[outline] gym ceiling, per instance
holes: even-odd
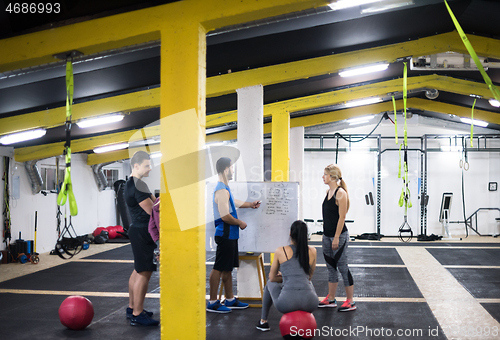
[[[236,139],[237,101],[235,89],[258,84],[264,85],[264,132],[269,134],[272,111],[285,108],[290,114],[290,126],[312,126],[339,121],[352,117],[393,111],[392,95],[396,100],[398,111],[403,109],[402,90],[403,62],[411,63],[408,58],[448,52],[467,53],[442,0],[384,0],[382,4],[403,3],[407,5],[379,12],[371,12],[372,4],[334,11],[327,6],[212,31],[207,34],[206,68],[207,72],[207,142]],[[88,165],[121,159],[118,153],[96,157],[92,150],[96,147],[126,141],[133,133],[160,118],[160,51],[159,40],[100,53],[75,57],[73,120],[117,112],[125,113],[125,118],[120,122],[93,128],[81,129],[74,123],[72,129],[72,151],[89,153]],[[65,62],[55,58],[50,63],[19,69],[0,64],[0,135],[38,128],[48,129],[46,135],[39,139],[15,144],[15,159],[19,162],[50,157],[62,154],[65,135],[64,119],[66,93],[65,86]],[[482,97],[475,104],[474,118],[490,122],[488,128],[500,130],[500,109],[489,104],[488,99],[493,97],[479,72],[447,69],[411,70],[408,66],[408,108],[419,115],[460,122],[459,117],[469,117],[474,99],[471,94]],[[99,0],[61,0],[61,13],[48,15],[15,15],[4,12],[8,2],[0,0],[0,40],[149,7],[170,3],[175,1]],[[479,0],[448,0],[450,6],[479,56],[487,58],[489,66],[487,73],[496,86],[500,86],[500,26],[498,22],[500,2]],[[382,62],[391,63],[386,71],[347,78],[340,77],[338,72],[344,69]],[[344,104],[349,101],[377,96],[382,98],[382,102],[348,109]],[[438,98],[430,99],[427,90],[438,90]]]

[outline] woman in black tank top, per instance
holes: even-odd
[[[346,215],[349,208],[349,199],[345,182],[343,181],[341,172],[337,165],[331,164],[324,169],[323,182],[329,187],[322,205],[323,219],[323,236],[322,245],[324,258],[327,263],[328,273],[328,295],[319,303],[319,307],[337,307],[335,295],[338,284],[338,271],[341,272],[346,290],[347,301],[339,308],[339,311],[349,311],[357,309],[353,300],[353,279],[347,264],[347,251],[349,240],[349,234],[345,222]]]

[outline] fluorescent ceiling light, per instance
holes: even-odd
[[[358,125],[370,122],[367,120],[361,120],[363,121],[358,121],[349,123],[350,127],[352,125]]]
[[[351,101],[345,103],[345,106],[351,108],[349,107],[353,107],[371,104],[381,102],[382,100],[381,98],[377,97],[371,97],[373,98],[368,98],[359,100]]]
[[[475,126],[486,127],[487,127],[489,123],[484,121],[477,120],[475,119],[471,121],[471,119],[467,118],[460,118],[460,120],[464,123],[468,124],[472,124],[472,122]]]
[[[500,107],[500,102],[498,100],[494,99],[490,99],[489,102],[490,105],[496,107]]]
[[[381,0],[339,0],[337,1],[329,4],[328,6],[333,10],[339,10],[351,7],[359,6],[361,5],[383,1]]]
[[[387,10],[394,9],[406,6],[412,5],[414,4],[413,0],[405,1],[407,0],[391,0],[393,1],[389,1],[386,3],[376,4],[367,8],[361,10],[361,14],[364,14],[375,13]]]
[[[355,68],[347,69],[338,73],[342,77],[348,77],[366,74],[370,73],[383,71],[387,69],[389,65],[388,63],[382,63],[384,64],[379,64],[371,65],[360,67]]]
[[[17,133],[6,135],[0,138],[0,143],[4,145],[8,145],[20,142],[39,138],[45,135],[47,130],[43,129],[37,129],[35,130],[25,131]]]
[[[162,156],[161,152],[155,152],[150,154],[150,158],[154,159],[155,158],[161,158]]]
[[[159,144],[161,141],[158,136],[158,138],[157,139],[153,138],[150,139],[140,140],[130,142],[130,148],[133,148],[142,146]]]
[[[124,116],[120,114],[115,114],[117,115],[109,115],[102,117],[93,118],[91,119],[87,119],[77,122],[77,125],[81,128],[86,128],[90,127],[103,125],[117,122],[121,121],[124,117]]]
[[[355,124],[359,122],[366,122],[374,118],[374,115],[367,115],[369,116],[365,116],[356,118],[349,119],[346,121],[352,125]]]
[[[94,153],[102,153],[119,150],[128,148],[130,144],[126,143],[121,143],[119,144],[108,145],[106,146],[100,147],[93,149]]]

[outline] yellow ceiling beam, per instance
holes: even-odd
[[[386,81],[329,92],[264,105],[264,117],[270,117],[272,113],[283,109],[289,112],[293,112],[333,105],[343,103],[347,101],[369,97],[387,95],[387,93],[402,92],[402,78]],[[491,96],[489,89],[484,83],[479,83],[450,77],[434,75],[408,77],[408,90],[412,90],[422,88],[435,88],[439,90],[464,95],[476,94],[487,98]],[[214,127],[237,121],[237,110],[233,110],[217,114],[207,115],[207,128]]]
[[[435,112],[445,114],[453,114],[460,117],[466,118],[470,118],[471,114],[471,107],[467,107],[444,103],[438,101],[428,100],[420,98],[409,98],[407,102],[407,106],[413,108]],[[495,112],[483,110],[475,108],[474,111],[474,119],[482,120],[490,123],[499,124],[500,126],[500,114]]]
[[[354,99],[372,96],[383,95],[390,92],[401,91],[402,85],[401,79],[387,81],[335,91],[264,105],[264,117],[271,116],[275,110],[281,110],[282,107],[290,112],[335,104]],[[159,106],[160,96],[160,88],[146,90],[73,105],[73,122],[84,118],[88,118],[114,112],[131,112]],[[50,128],[63,125],[65,121],[65,107],[35,112],[23,115],[14,116],[0,119],[0,135],[37,128]],[[408,78],[408,89],[413,89],[425,87],[465,95],[476,94],[487,98],[491,97],[491,93],[485,84],[443,76],[429,75]],[[237,110],[225,112],[206,116],[207,128],[223,125],[237,120]]]
[[[292,117],[290,121],[290,127],[297,127],[302,126],[307,127],[330,123],[365,115],[376,114],[387,111],[392,112],[393,108],[392,102],[383,102],[364,106],[332,111],[324,113],[294,118]],[[418,98],[408,98],[407,107],[417,109],[435,112],[445,114],[454,114],[460,117],[470,118],[471,108]],[[90,165],[117,161],[130,158],[130,154],[134,152],[127,149],[101,154],[89,154],[87,164]],[[237,130],[232,130],[206,136],[206,143],[220,142],[237,139]],[[474,109],[474,115],[475,119],[487,121],[491,123],[500,124],[500,114],[494,112],[477,109]],[[25,152],[17,153],[27,148],[16,149],[16,161],[23,161],[41,158],[37,150],[31,149],[31,158],[25,159],[30,156]],[[125,138],[116,136],[112,134],[103,139],[109,144],[129,141]],[[86,149],[81,151],[85,151],[104,145],[96,140],[90,146],[90,141],[86,142],[80,147]],[[272,132],[272,123],[266,123],[264,126],[264,134],[268,134]],[[55,146],[57,154],[61,154],[63,143],[57,143],[57,146],[51,145],[47,146],[51,148]],[[403,100],[396,100],[397,110],[403,110]],[[154,152],[159,151],[159,145],[152,145],[149,152]],[[148,136],[152,133],[159,132],[156,130],[151,130],[147,132]],[[137,130],[128,132],[131,137]],[[76,144],[79,140],[75,140],[72,144]],[[18,159],[18,155],[24,157]],[[75,150],[74,145],[71,149]],[[142,148],[135,148],[138,150]]]
[[[380,62],[393,62],[399,58],[410,56],[419,56],[450,51],[468,54],[458,33],[454,31],[407,42],[321,57],[237,72],[207,78],[207,98],[232,93],[239,88],[261,84],[264,86],[338,72],[343,69]],[[500,59],[500,40],[471,35],[467,35],[478,55]]]
[[[302,126],[307,127],[336,122],[346,119],[389,111],[393,113],[393,106],[392,101],[351,108],[295,118],[290,118],[290,127],[298,127]],[[470,118],[471,108],[418,98],[409,98],[407,102],[407,107],[417,109],[435,112],[445,114],[454,114],[460,117]],[[500,114],[494,112],[477,109],[474,109],[474,119],[487,121],[491,123],[500,124]],[[237,130],[233,130],[226,132],[220,133],[207,136],[207,142],[219,142],[237,139]],[[271,133],[272,127],[272,123],[266,123],[264,126],[264,134]],[[403,109],[403,100],[396,100],[396,108],[398,111]]]
[[[186,0],[105,17],[0,40],[0,72],[30,67],[55,62],[53,55],[66,51],[77,50],[88,55],[160,39],[160,31],[165,23],[188,22],[202,23],[208,31],[228,25],[232,25],[326,5],[327,0],[284,0],[262,1],[234,0],[218,1],[196,0]]]
[[[237,88],[260,84],[267,85],[336,72],[341,69],[381,61],[392,61],[403,56],[436,53],[451,50],[465,53],[462,43],[456,32],[450,32],[413,41],[335,55],[304,60],[212,77],[207,79],[207,97],[233,92]],[[107,98],[74,105],[73,110],[73,116],[74,120],[86,118],[113,112],[124,111],[130,112],[159,106],[159,88]],[[0,135],[10,133],[37,128],[49,128],[63,125],[65,120],[65,107],[60,107],[53,109],[0,119]],[[500,58],[500,40],[470,35],[469,36],[479,55]],[[207,116],[207,127],[211,127],[234,121],[233,116],[236,111],[229,111],[220,114]],[[490,93],[484,91],[483,96],[487,98],[492,97]]]
[[[270,116],[277,110],[284,109],[288,112],[293,112],[337,104],[350,100],[373,96],[378,96],[397,91],[401,91],[402,86],[400,78],[388,81],[300,98],[264,105],[264,116]],[[431,75],[408,78],[408,89],[431,88],[465,95],[474,94],[489,96],[489,90],[485,84],[477,83],[443,76]],[[52,144],[16,149],[16,160],[21,161],[46,158],[61,154],[64,142]],[[125,132],[124,135],[112,134],[106,136],[120,136],[114,139],[94,137],[89,139],[74,140],[72,149],[75,153],[89,150],[99,146],[128,141],[130,132]],[[368,114],[365,110],[369,107],[376,111],[382,108],[378,112],[390,110],[392,108],[386,108],[387,102],[375,105],[336,111],[335,115],[340,115],[338,120],[346,119],[358,115],[358,111]],[[220,114],[207,116],[207,128],[214,127],[225,123],[237,121],[237,111],[230,111]],[[295,118],[291,120],[291,126],[308,126],[320,124],[325,114],[319,114],[302,118]],[[206,142],[236,139],[236,131],[232,131],[207,136]],[[498,114],[485,111],[477,110],[476,118],[498,124]],[[445,110],[441,105],[438,111],[431,109],[437,102],[427,103],[425,107],[412,106],[416,108],[426,109],[432,111],[441,112]],[[409,103],[420,103],[414,98],[409,99]],[[158,98],[157,94],[149,94],[148,96]],[[309,123],[297,123],[302,120],[311,122]],[[452,106],[458,110],[459,106]],[[465,112],[462,116],[469,116]],[[267,129],[267,123],[264,128]]]
[[[232,131],[227,131],[209,135],[206,136],[206,143],[213,143],[231,140],[236,140],[237,138],[237,130],[230,130]]]
[[[97,147],[102,146],[120,143],[125,143],[140,139],[135,134],[137,130],[128,131],[92,137],[73,140],[71,143],[71,147],[72,153],[76,153],[91,150]],[[36,159],[43,159],[61,155],[64,149],[64,142],[47,144],[14,149],[14,157],[17,162],[23,162]],[[153,136],[160,135],[160,126],[148,127],[144,129],[147,136]]]
[[[295,118],[291,119],[291,127],[298,127],[302,126],[307,127],[330,123],[366,115],[377,114],[387,111],[393,111],[393,106],[392,102],[386,102],[357,107],[342,110],[338,110],[319,114]],[[403,100],[396,100],[397,110],[403,109]]]
[[[130,112],[147,109],[155,107],[159,107],[160,97],[160,88],[155,88],[147,90],[86,102],[73,105],[72,110],[72,119],[73,123],[85,118],[90,118],[116,112]],[[51,128],[64,125],[66,117],[66,107],[59,107],[57,108],[9,117],[0,119],[0,135],[38,128]]]
[[[394,110],[392,102],[386,102],[335,111],[300,117],[295,118],[291,117],[290,122],[290,128],[303,126],[306,127],[329,123],[340,121],[350,118],[372,114],[377,114],[381,112]],[[207,135],[206,140],[207,143],[221,142],[237,139],[237,130],[230,131]],[[264,134],[272,133],[272,123],[264,123]],[[403,100],[396,100],[397,110],[401,110],[403,107]]]

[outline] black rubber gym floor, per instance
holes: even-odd
[[[160,329],[156,327],[143,328],[131,327],[125,317],[125,309],[128,304],[128,298],[106,297],[100,297],[92,296],[88,297],[92,302],[94,309],[94,317],[92,322],[86,329],[79,331],[70,330],[61,325],[58,314],[58,308],[66,297],[61,295],[32,295],[10,294],[0,294],[0,319],[2,327],[1,339],[31,340],[80,339],[160,339]],[[158,316],[159,314],[159,299],[146,299],[145,305]]]
[[[500,304],[498,303],[482,303],[481,305],[499,322],[500,322]]]
[[[496,247],[500,248],[500,243],[474,243],[455,241],[457,242],[445,242],[447,243],[441,241],[437,242],[411,242],[405,243],[397,241],[388,241],[396,238],[383,238],[383,241],[372,241],[368,242],[364,241],[351,241],[349,246],[370,247],[375,247],[379,246],[390,247],[412,246],[435,247],[459,247]],[[318,242],[311,242],[311,245],[317,244],[322,245]],[[413,239],[415,240],[415,236]]]
[[[500,298],[500,269],[487,269],[465,268],[448,268],[449,271],[455,278],[459,282],[465,287],[470,294],[476,298]]]
[[[45,339],[49,340],[78,338],[93,339],[121,340],[134,339],[160,339],[160,327],[131,327],[125,316],[125,310],[128,305],[128,280],[133,269],[133,263],[91,262],[82,262],[76,261],[67,263],[0,283],[0,289],[19,290],[30,290],[26,294],[18,294],[0,293],[0,323],[2,327],[0,339],[17,339],[22,340]],[[66,291],[101,293],[121,293],[125,297],[85,296],[92,302],[95,314],[92,323],[85,329],[81,331],[72,331],[61,325],[58,314],[58,309],[62,302],[67,296]],[[84,258],[86,259],[127,260],[132,260],[131,246],[127,245],[122,247]],[[146,298],[145,308],[153,312],[158,319],[160,315],[160,304],[158,298]],[[149,286],[148,293],[159,293],[159,276],[157,271],[152,277]],[[46,290],[48,295],[29,294],[33,291]]]
[[[429,248],[426,250],[437,259],[440,264],[445,265],[470,265],[493,266],[500,266],[500,249],[441,249],[443,248],[435,249]]]
[[[376,302],[364,302],[358,304],[357,310],[352,312],[340,313],[334,308],[319,308],[313,313],[317,323],[318,335],[313,339],[330,339],[334,338],[349,339],[447,339],[426,303]],[[268,320],[271,330],[267,332],[263,332],[255,328],[260,318],[260,308],[252,308],[234,311],[228,314],[207,313],[207,339],[213,340],[222,339],[280,339],[279,322],[282,314],[272,307]],[[433,336],[428,336],[431,329]],[[402,336],[397,336],[399,331]]]
[[[382,297],[405,298],[422,298],[423,296],[414,282],[406,268],[349,268],[353,277],[355,288],[355,297]],[[328,293],[328,279],[327,268],[321,267],[316,270],[313,281],[318,296],[326,296]],[[343,280],[339,274],[339,282],[337,292],[337,297],[345,297],[345,290]]]
[[[22,289],[29,290],[18,294],[0,292],[0,339],[69,339],[73,338],[96,339],[161,339],[160,327],[146,328],[131,327],[125,317],[127,303],[128,280],[134,264],[126,262],[95,262],[75,261],[0,283],[0,289],[18,290]],[[333,308],[319,308],[314,313],[318,327],[316,339],[323,339],[335,337],[349,339],[447,339],[432,312],[395,249],[387,242],[352,242],[350,246],[363,244],[363,247],[350,247],[349,260],[355,284],[355,300],[359,298],[356,311],[340,313]],[[260,308],[251,308],[244,310],[236,310],[229,314],[206,313],[207,339],[280,339],[279,322],[281,314],[272,307],[269,319],[271,332],[262,332],[254,328],[260,317]],[[95,315],[92,324],[83,331],[70,331],[60,324],[57,310],[66,296],[66,291],[96,292],[105,294],[113,292],[124,294],[118,297],[100,296],[88,296],[94,306]],[[500,299],[500,269],[490,268],[448,268],[449,272],[476,298],[487,298]],[[471,265],[471,254],[476,254],[473,265],[484,266],[498,265],[498,249],[480,249],[432,248],[426,243],[428,251],[444,265]],[[130,244],[122,247],[85,258],[85,260],[133,260]],[[327,271],[323,259],[320,255],[313,282],[319,297],[327,294]],[[155,317],[160,318],[159,298],[147,298],[145,307],[155,313]],[[482,306],[495,318],[500,320],[500,303],[486,303]],[[154,273],[150,283],[149,293],[159,293],[158,273]],[[337,295],[342,301],[345,294],[341,276]],[[206,294],[208,294],[208,278],[212,265],[207,263],[207,285]],[[207,262],[213,262],[213,252],[207,252]],[[233,279],[235,293],[237,291],[236,272]],[[33,294],[41,290],[52,291],[47,294]],[[265,255],[265,262],[269,263],[269,254]],[[419,298],[417,302],[407,301]],[[399,247],[405,244],[395,243]]]

